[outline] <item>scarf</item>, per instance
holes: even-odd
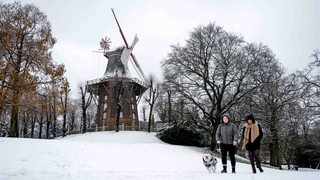
[[[253,143],[255,139],[259,136],[259,131],[258,122],[256,121],[255,123],[250,125],[247,123],[244,124],[245,129],[244,134],[244,142],[242,148],[243,151],[245,149],[245,145],[249,142],[249,134],[251,129],[251,143]]]

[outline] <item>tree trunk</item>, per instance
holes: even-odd
[[[72,132],[74,129],[75,120],[75,116],[73,114],[71,117],[71,124],[70,131]]]
[[[67,107],[67,95],[66,95],[64,108],[63,113],[64,113],[63,116],[63,125],[62,129],[63,133],[63,137],[67,136],[66,135],[66,121]]]
[[[31,122],[32,123],[31,126],[31,138],[35,137],[34,136],[34,131],[36,119],[34,117]]]
[[[43,121],[43,116],[42,113],[40,117],[39,128],[39,134],[38,138],[41,139],[42,137]]]
[[[121,110],[121,105],[119,104],[117,104],[117,110],[116,123],[116,132],[119,132],[119,122]]]
[[[149,116],[148,129],[149,134],[151,131],[151,124],[152,118],[153,108],[154,104],[152,102],[150,106]]]
[[[86,133],[87,131],[87,116],[86,111],[90,104],[91,104],[92,96],[89,96],[88,100],[86,100],[86,98],[87,88],[83,89],[83,88],[84,87],[80,86],[81,93],[81,97],[82,105],[81,103],[82,111],[82,133]]]
[[[82,111],[83,121],[83,132],[81,133],[86,133],[87,132],[86,125],[87,127],[86,122],[86,117],[87,119],[86,114],[86,109],[87,108],[83,107],[83,113]]]
[[[19,108],[17,103],[16,105],[16,101],[15,99],[17,99],[16,95],[14,92],[13,96],[15,101],[14,100],[11,112],[11,117],[10,126],[9,137],[19,137],[18,120],[18,116]]]
[[[270,165],[273,166],[277,166],[276,156],[275,153],[276,151],[274,147],[274,143],[270,143],[269,145],[270,157]]]
[[[280,153],[279,146],[279,142],[277,142],[276,146],[277,148],[275,149],[277,149],[276,153],[277,159],[277,163],[280,170],[282,170],[282,157]]]
[[[53,124],[52,134],[54,138],[55,138],[57,134],[56,131],[57,117],[56,103],[56,99],[54,95],[53,100],[53,119],[52,126]]]
[[[143,120],[146,121],[146,107],[143,107]]]
[[[210,147],[212,151],[215,151],[216,147],[215,133],[215,131],[211,133],[211,146]]]
[[[50,136],[49,132],[50,134],[50,123],[51,115],[49,114],[47,114],[47,124],[46,133],[46,137],[48,140]]]
[[[217,148],[216,145],[217,147],[215,136],[217,128],[219,124],[217,123],[212,123],[213,128],[212,126],[212,132],[210,132],[211,136],[211,148],[210,146],[211,150],[215,150]],[[216,122],[214,119],[212,122]]]
[[[275,130],[271,132],[273,137],[272,140],[273,138],[273,143],[272,143],[269,145],[270,149],[270,165],[272,166],[279,167],[279,169],[282,169],[281,164],[282,164],[280,152],[278,139],[277,135],[277,131]]]
[[[120,115],[121,111],[122,97],[124,89],[122,86],[123,86],[122,82],[123,81],[119,82],[119,85],[117,82],[117,86],[118,88],[116,94],[117,111],[116,114],[116,132],[119,132],[119,127]]]
[[[67,108],[68,93],[66,90],[65,95],[64,102],[62,96],[61,97],[61,101],[63,109],[63,121],[62,132],[63,132],[62,136],[65,137],[66,135],[66,124]]]
[[[167,91],[168,97],[168,122],[171,123],[172,121],[172,110],[171,95],[171,91],[169,90]],[[176,124],[175,122],[174,124]]]
[[[25,111],[23,114],[23,119],[22,117],[23,121],[23,125],[22,123],[23,130],[23,134],[22,137],[25,138],[27,137],[28,131],[28,120],[26,120],[30,118],[29,117]]]
[[[63,128],[62,126],[63,135],[61,136],[65,137],[66,135],[66,114],[64,114],[63,117]]]
[[[53,124],[52,123],[53,127],[52,132],[53,138],[55,138],[57,134],[56,131],[56,124],[57,120],[56,115],[54,115]]]

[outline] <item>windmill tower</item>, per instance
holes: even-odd
[[[87,81],[87,87],[90,94],[96,97],[97,102],[97,110],[96,125],[98,129],[102,129],[113,130],[115,127],[118,132],[120,126],[134,130],[139,129],[139,123],[137,106],[144,92],[146,91],[147,87],[144,74],[136,58],[132,53],[133,49],[138,40],[136,35],[130,47],[127,42],[116,17],[113,9],[111,9],[125,44],[125,45],[109,52],[111,40],[107,38],[101,40],[100,45],[103,50],[103,54],[108,60],[107,66],[103,77],[98,79]],[[128,66],[128,62],[130,59],[137,72],[142,77],[142,81],[137,78],[130,77]]]

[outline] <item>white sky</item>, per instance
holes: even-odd
[[[102,54],[92,52],[99,49],[99,43],[102,37],[109,36],[112,42],[111,49],[124,44],[110,9],[114,8],[118,19],[129,44],[137,33],[140,40],[133,51],[146,75],[153,73],[161,80],[160,61],[164,59],[170,50],[170,45],[179,43],[183,44],[193,29],[199,25],[206,25],[210,22],[214,22],[219,26],[223,27],[225,31],[236,33],[243,36],[247,42],[260,42],[268,46],[276,55],[281,63],[287,68],[288,72],[293,72],[298,69],[303,69],[310,60],[310,56],[315,49],[320,49],[320,0],[240,0],[163,0],[159,1],[155,0],[66,0],[22,0],[23,5],[27,2],[35,4],[45,13],[52,26],[54,36],[58,41],[53,50],[54,60],[65,64],[67,71],[66,75],[71,83],[74,93],[78,83],[97,78],[102,77],[106,68],[107,60]],[[2,0],[6,3],[14,1]]]

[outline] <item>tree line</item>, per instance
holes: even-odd
[[[319,166],[320,158],[319,125],[320,115],[319,111],[320,99],[320,50],[315,50],[311,55],[312,62],[304,69],[288,74],[271,49],[261,43],[248,43],[239,35],[225,31],[214,23],[194,28],[184,46],[177,44],[171,46],[171,50],[161,63],[163,74],[163,80],[157,81],[153,74],[148,77],[149,88],[143,97],[149,108],[148,122],[149,120],[148,132],[152,131],[150,125],[155,113],[157,121],[165,124],[159,133],[171,130],[170,140],[180,139],[189,145],[194,145],[200,140],[203,146],[209,145],[213,151],[216,147],[214,135],[217,127],[221,121],[222,114],[228,112],[241,130],[242,121],[246,114],[253,113],[263,128],[265,135],[263,142],[267,145],[270,152],[270,164],[279,167],[284,163],[289,164],[296,161],[307,166]],[[10,4],[0,3],[0,136],[42,138],[50,138],[71,133],[87,132],[91,127],[95,127],[96,102],[87,92],[86,85],[79,85],[79,99],[73,99],[70,95],[71,90],[67,79],[64,74],[66,69],[63,64],[58,64],[52,59],[51,51],[57,40],[52,35],[51,26],[46,17],[38,8],[30,4],[23,6],[17,2]]]
[[[80,131],[89,125],[92,120],[93,115],[89,114],[84,120],[85,124],[84,126],[76,119],[78,108],[83,106],[85,110],[90,112],[87,104],[88,96],[81,91],[81,100],[74,100],[69,97],[71,90],[67,79],[64,74],[66,70],[63,64],[58,64],[53,60],[51,51],[57,40],[53,37],[51,26],[45,14],[39,10],[36,6],[29,4],[23,6],[18,2],[10,4],[4,4],[0,2],[0,84],[0,136],[50,138],[55,137],[59,134],[66,135],[67,130],[72,131],[76,128]],[[82,84],[78,87],[85,87]],[[86,119],[91,120],[87,123]]]

